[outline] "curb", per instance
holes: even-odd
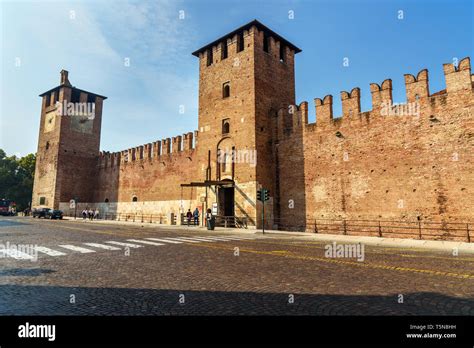
[[[425,250],[448,251],[451,253],[457,248],[458,253],[470,254],[474,254],[474,243],[470,243],[453,241],[418,240],[413,239],[391,238],[364,236],[354,236],[325,234],[319,234],[303,232],[271,231],[266,231],[265,234],[281,234],[286,235],[307,237],[313,240],[336,242],[342,242],[363,243],[367,245],[396,248],[401,248],[415,250]],[[256,232],[260,234],[262,232]]]
[[[468,254],[474,254],[474,243],[470,243],[453,241],[444,241],[424,240],[362,236],[353,236],[333,234],[325,234],[305,232],[270,230],[266,230],[265,234],[288,236],[289,237],[305,237],[310,240],[323,241],[328,242],[363,243],[367,245],[394,248],[401,248],[409,250],[424,250],[447,251],[451,254],[456,247],[459,253]],[[167,230],[171,229],[174,230],[197,231],[202,232],[208,230],[204,227],[189,227],[185,225],[170,225],[142,222],[107,220],[97,220],[91,221],[87,220],[83,223],[90,223],[127,226],[152,227]],[[262,231],[255,229],[225,228],[218,227],[214,231],[221,233],[245,233],[262,235]],[[74,218],[64,216],[64,220],[70,220],[74,221]],[[75,220],[82,221],[82,218]]]

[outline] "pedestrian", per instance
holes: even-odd
[[[93,213],[92,209],[89,209],[88,213],[89,219],[90,220],[92,221],[93,219]]]
[[[194,225],[198,226],[199,224],[199,210],[197,206],[196,209],[195,209],[193,214],[194,218]]]
[[[206,219],[207,229],[210,230],[212,229],[212,221],[211,223],[212,217],[212,212],[210,208],[208,208],[206,212]]]
[[[83,220],[86,220],[87,214],[87,210],[85,209],[84,208],[82,212]]]
[[[188,211],[186,215],[187,219],[187,223],[189,227],[190,225],[190,223],[193,215],[190,210],[189,208]]]
[[[97,207],[96,210],[94,212],[94,219],[98,219],[99,217],[99,211]]]

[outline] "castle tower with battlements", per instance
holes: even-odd
[[[392,83],[390,79],[361,88],[341,92],[342,115],[333,115],[333,95],[315,99],[313,108],[307,102],[295,103],[295,55],[302,50],[258,21],[254,20],[193,52],[199,63],[199,103],[198,130],[113,153],[99,151],[102,102],[105,97],[72,87],[64,70],[61,74],[61,85],[42,94],[43,102],[33,200],[33,205],[60,208],[70,215],[69,200],[79,198],[78,208],[98,208],[103,216],[171,224],[180,223],[180,216],[197,207],[202,215],[209,207],[218,216],[222,224],[262,228],[262,203],[257,200],[257,189],[270,189],[270,199],[265,205],[265,228],[318,231],[325,221],[340,221],[345,231],[346,221],[378,221],[382,220],[414,222],[465,223],[473,220],[474,154],[474,82],[469,58],[444,66],[446,89],[430,94],[428,71],[405,75],[406,103],[394,106],[392,98]],[[68,109],[64,101],[73,105],[94,104],[94,118],[74,107],[71,114],[58,116],[57,108]],[[361,111],[360,98],[364,92],[372,95],[372,110]],[[308,123],[310,109],[316,110],[316,122]],[[364,230],[360,233],[372,235],[378,231]]]
[[[102,111],[103,102],[106,97],[73,87],[69,81],[67,71],[62,70],[60,74],[60,85],[41,94],[42,100],[41,117],[33,193],[32,202],[32,207],[43,206],[58,209],[61,203],[76,198],[84,202],[90,202],[93,198],[94,183],[98,175],[97,160],[99,152]]]

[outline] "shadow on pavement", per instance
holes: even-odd
[[[44,286],[0,285],[0,315],[474,315],[474,299],[463,299],[430,292],[404,293],[404,304],[398,303],[398,294],[387,296],[307,294],[294,294],[294,303],[289,304],[290,294],[284,293],[271,293],[207,291],[113,288],[97,288]],[[75,298],[75,303],[70,303],[71,298]]]

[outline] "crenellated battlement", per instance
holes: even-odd
[[[446,89],[432,94],[429,91],[428,69],[424,69],[415,74],[404,74],[407,104],[393,104],[392,89],[392,79],[385,79],[381,84],[375,83],[370,83],[370,91],[372,98],[372,110],[362,112],[360,103],[361,91],[359,87],[354,87],[350,92],[341,90],[340,95],[342,106],[342,116],[335,118],[333,114],[333,95],[327,95],[323,98],[314,98],[316,117],[316,123],[308,123],[308,102],[303,102],[298,106],[290,105],[288,109],[280,109],[277,119],[278,139],[285,135],[293,134],[301,121],[305,129],[323,128],[332,125],[339,125],[343,122],[352,122],[352,120],[362,120],[367,121],[379,119],[405,107],[407,109],[412,106],[418,110],[427,110],[446,105],[446,97],[463,98],[459,93],[472,93],[474,82],[474,77],[471,73],[470,57],[466,57],[459,62],[458,67],[451,63],[442,65],[446,83]]]
[[[127,164],[131,162],[147,160],[152,161],[156,159],[161,162],[171,160],[172,155],[192,152],[196,148],[198,131],[195,131],[180,135],[171,138],[167,138],[153,142],[116,152],[101,151],[99,155],[98,164],[100,168],[109,168]]]

